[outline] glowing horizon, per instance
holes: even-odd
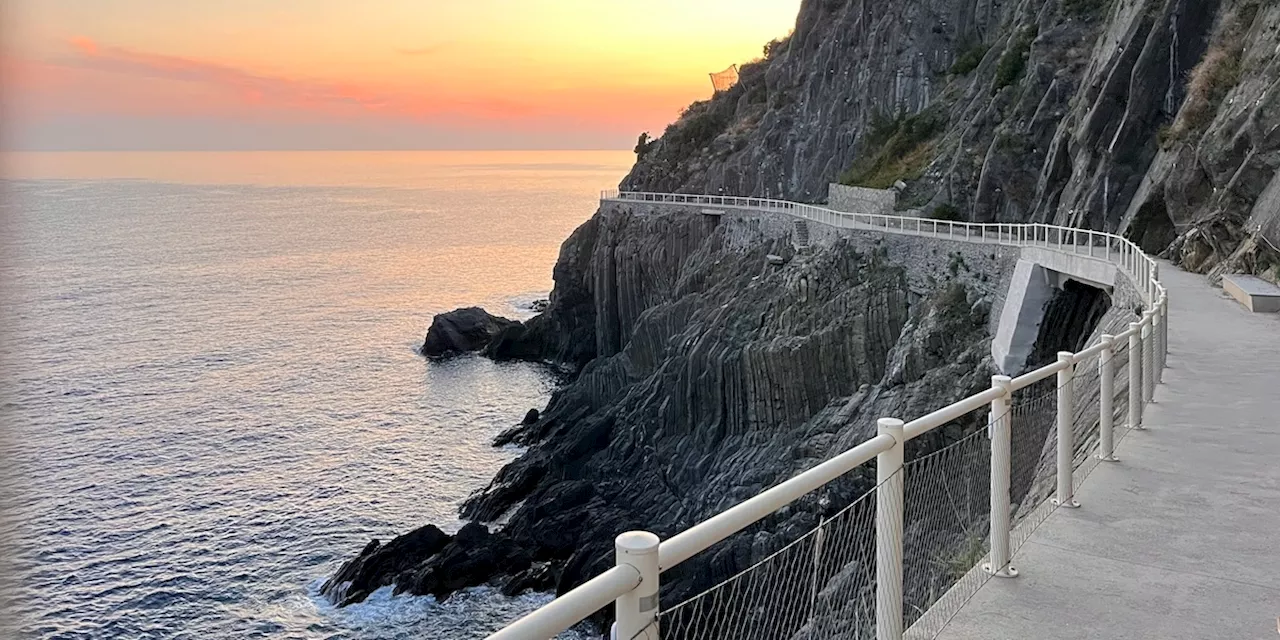
[[[56,149],[191,149],[628,148],[642,130],[657,136],[687,103],[711,95],[708,73],[759,57],[764,43],[789,31],[800,0],[709,0],[692,5],[674,0],[639,2],[611,0],[482,0],[470,3],[387,0],[362,5],[342,0],[229,0],[212,9],[193,3],[140,0],[20,0],[8,7],[0,76],[4,80],[5,148]]]

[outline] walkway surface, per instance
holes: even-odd
[[[1170,297],[1169,363],[1146,413],[1147,430],[1130,432],[1117,447],[1118,463],[1099,463],[1077,492],[1080,509],[1058,509],[1040,526],[1012,560],[1022,575],[1015,579],[990,579],[950,622],[939,637],[946,640],[999,639],[1037,640],[1114,638],[1187,639],[1277,639],[1280,614],[1280,314],[1252,314],[1203,279],[1165,264],[1160,271]]]

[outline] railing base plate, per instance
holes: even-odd
[[[995,577],[1014,578],[1019,575],[1015,567],[1009,565],[998,571],[993,571],[990,563],[983,563],[982,567],[983,571]]]

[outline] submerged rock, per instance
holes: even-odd
[[[433,359],[443,358],[483,349],[498,335],[505,330],[520,326],[519,322],[491,315],[480,307],[469,307],[434,316],[421,350],[422,354]]]

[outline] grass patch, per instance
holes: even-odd
[[[881,189],[890,188],[895,182],[919,179],[932,157],[932,138],[946,125],[943,117],[931,109],[909,116],[901,113],[892,118],[876,115],[863,141],[862,148],[867,151],[879,147],[875,153],[862,153],[852,166],[837,179],[841,184]]]
[[[1175,121],[1158,134],[1162,146],[1167,147],[1179,142],[1188,140],[1204,132],[1213,119],[1220,105],[1230,91],[1239,82],[1241,49],[1234,47],[1213,46],[1191,72],[1184,103]]]
[[[965,75],[977,68],[989,50],[990,46],[984,43],[979,42],[965,50],[955,61],[948,71],[955,75]]]
[[[984,544],[984,539],[980,536],[968,534],[954,554],[940,560],[952,582],[957,581],[965,575],[983,559],[987,550]]]
[[[1012,37],[997,65],[992,92],[993,95],[1018,80],[1024,74],[1029,54],[1030,46],[1038,34],[1038,26],[1032,25],[1019,31],[1017,35]]]
[[[1227,95],[1239,83],[1243,53],[1242,43],[1258,12],[1258,4],[1253,3],[1243,6],[1225,18],[1201,60],[1190,72],[1187,87],[1187,94],[1175,120],[1158,134],[1159,142],[1163,148],[1198,137],[1207,129]]]

